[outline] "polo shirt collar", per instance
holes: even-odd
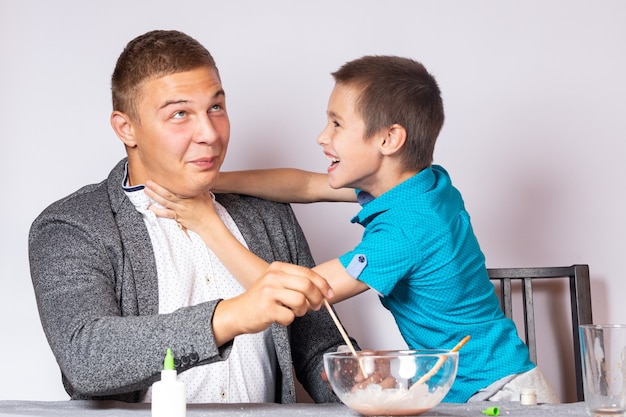
[[[357,200],[362,206],[361,211],[351,219],[351,223],[358,223],[365,227],[378,215],[396,206],[401,202],[409,198],[413,198],[417,195],[423,194],[432,188],[436,181],[436,177],[432,167],[430,166],[392,188],[378,197],[374,198],[368,193],[363,191],[357,190]]]

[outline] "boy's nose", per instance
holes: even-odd
[[[322,146],[328,144],[329,142],[328,136],[326,133],[326,129],[324,129],[317,137],[317,143]]]

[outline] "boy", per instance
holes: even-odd
[[[504,317],[486,270],[484,257],[475,236],[461,196],[444,168],[432,164],[434,146],[444,120],[443,104],[437,83],[420,63],[405,58],[389,56],[366,56],[347,63],[333,74],[336,83],[330,97],[327,111],[328,123],[317,139],[330,163],[327,176],[295,170],[255,171],[221,174],[215,192],[240,192],[286,202],[338,201],[359,201],[363,209],[351,220],[365,226],[363,238],[356,248],[337,258],[316,266],[314,270],[327,279],[335,293],[330,302],[337,302],[373,288],[380,294],[382,304],[391,311],[408,346],[413,349],[452,347],[466,335],[471,335],[471,341],[461,350],[457,378],[445,400],[449,402],[464,402],[471,399],[518,400],[521,388],[536,388],[539,402],[558,402],[551,388],[529,358],[527,348],[519,338],[513,322]],[[207,216],[209,204],[180,199],[153,183],[148,183],[148,194],[166,208],[152,208],[157,214],[176,218],[186,227],[198,233],[238,279],[252,282],[256,276],[250,256],[231,239],[232,245],[224,246],[226,232],[213,215]],[[260,261],[255,267],[260,271],[266,265]],[[207,192],[204,203],[211,202]]]

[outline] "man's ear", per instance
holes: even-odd
[[[110,123],[112,127],[116,134],[125,145],[127,147],[131,148],[136,146],[134,134],[133,122],[129,115],[118,111],[113,111],[110,118]]]
[[[386,132],[382,142],[381,143],[381,152],[385,155],[392,155],[397,153],[401,150],[405,143],[407,138],[406,129],[402,125],[398,124],[393,124]]]

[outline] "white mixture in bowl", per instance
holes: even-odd
[[[410,390],[405,388],[383,389],[380,385],[372,384],[364,388],[351,393],[346,393],[342,399],[345,405],[364,415],[413,415],[422,413],[432,408],[440,402],[449,390],[449,386],[442,386],[430,393],[426,384],[415,386]]]

